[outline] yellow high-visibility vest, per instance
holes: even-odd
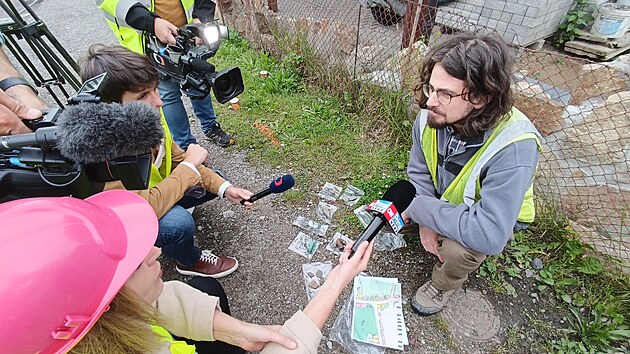
[[[154,0],[103,0],[99,7],[103,13],[107,22],[121,45],[139,54],[144,54],[145,50],[145,36],[143,32],[133,28],[125,23],[125,18],[130,8],[135,4],[139,2],[152,12],[154,11]],[[194,0],[180,0],[185,12],[187,23],[191,23],[194,4]]]
[[[507,145],[525,139],[534,139],[542,153],[539,135],[535,127],[525,115],[514,107],[509,114],[510,118],[501,122],[493,131],[488,139],[463,167],[460,172],[442,195],[441,199],[454,204],[466,203],[469,207],[480,199],[480,179],[481,170],[487,162]],[[437,187],[437,156],[438,152],[437,145],[437,130],[429,127],[427,123],[427,117],[428,111],[424,110],[420,114],[420,127],[422,134],[422,147],[424,156],[435,186]],[[535,208],[533,198],[533,177],[532,183],[527,191],[517,220],[522,222],[531,223],[535,216]]]

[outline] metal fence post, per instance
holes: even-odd
[[[407,0],[407,8],[403,24],[403,32],[401,48],[406,48],[408,47],[422,38],[425,43],[428,42],[436,15],[437,11],[437,0],[422,0],[421,8],[418,8],[419,0]]]

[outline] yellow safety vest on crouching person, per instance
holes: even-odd
[[[178,341],[174,340],[171,334],[167,330],[162,327],[155,325],[151,325],[152,330],[156,333],[162,337],[162,341],[170,343],[169,344],[170,353],[175,354],[196,354],[196,349],[194,345],[190,345],[184,341]]]
[[[145,51],[144,32],[135,29],[128,25],[125,21],[126,16],[132,6],[139,2],[153,12],[155,4],[153,0],[103,0],[99,7],[103,12],[107,22],[119,41],[121,45],[139,54],[144,54]],[[194,0],[180,0],[185,12],[187,23],[191,23],[194,4]]]
[[[542,150],[538,131],[525,115],[517,109],[513,107],[510,113],[510,118],[501,122],[493,131],[488,139],[466,164],[445,191],[441,199],[454,204],[464,203],[470,207],[480,199],[480,182],[479,178],[483,167],[489,160],[505,147],[510,144],[525,139],[535,139],[540,151]],[[432,178],[437,189],[436,171],[437,167],[437,130],[427,126],[427,117],[428,111],[424,110],[420,114],[420,130],[422,134],[422,143],[423,153]],[[533,197],[533,177],[532,184],[527,191],[517,220],[521,222],[530,223],[534,220],[535,212]]]
[[[173,142],[171,134],[167,123],[163,113],[160,108],[161,118],[161,122],[164,132],[164,139],[163,143],[164,151],[164,155],[160,161],[155,160],[151,166],[150,180],[149,183],[149,189],[155,186],[166,178],[171,174],[172,166],[172,146]],[[160,158],[159,154],[157,158]]]

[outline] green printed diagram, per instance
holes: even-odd
[[[377,319],[375,315],[375,310],[371,304],[361,304],[364,306],[355,307],[353,321],[354,321],[353,332],[353,338],[366,343],[378,344],[380,343],[378,330]]]
[[[352,321],[352,338],[365,343],[402,350],[408,342],[402,309],[401,294],[401,287],[396,278],[361,277],[355,279],[353,290],[354,303]]]

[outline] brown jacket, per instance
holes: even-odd
[[[133,190],[132,192],[136,193],[148,201],[155,211],[158,219],[162,218],[175,204],[184,194],[191,187],[197,185],[203,185],[207,191],[214,194],[218,194],[219,187],[226,181],[211,169],[201,165],[196,167],[201,175],[201,178],[190,167],[179,164],[187,158],[185,152],[173,141],[171,150],[172,162],[172,167],[171,174],[161,182],[154,187],[144,190]],[[121,189],[126,189],[120,180],[118,181],[106,182],[104,190]],[[153,149],[153,159],[157,157],[158,149]]]

